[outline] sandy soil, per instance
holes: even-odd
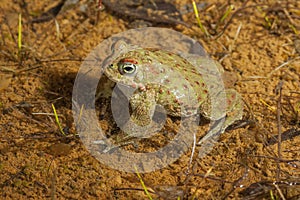
[[[201,31],[191,7],[191,0],[173,1],[174,7],[166,6],[170,11],[179,10],[183,17],[174,16],[175,22],[166,20],[160,23],[152,17],[132,16],[132,9],[140,1],[119,1],[120,8],[117,13],[105,0],[106,8],[99,13],[96,9],[97,3],[88,1],[82,1],[74,6],[62,11],[53,19],[38,23],[31,23],[33,19],[41,19],[42,14],[60,2],[35,1],[24,1],[0,2],[1,27],[0,68],[0,199],[150,199],[145,193],[137,174],[118,171],[104,165],[92,156],[82,143],[75,128],[72,112],[72,91],[75,78],[83,60],[99,43],[113,35],[134,28],[148,26],[160,26],[176,30],[200,42],[213,58],[220,61],[224,69],[237,77],[233,86],[242,96],[246,104],[242,121],[220,136],[219,142],[209,154],[201,159],[195,158],[190,166],[191,148],[175,162],[157,171],[140,174],[153,199],[237,199],[300,199],[300,194],[300,53],[300,1],[290,0],[283,2],[274,0],[264,1],[220,1],[197,1],[202,23],[209,33],[209,38]],[[163,146],[165,142],[173,137],[171,132],[177,129],[178,119],[168,118],[165,129],[166,134],[155,138],[137,142],[139,151],[149,151]],[[99,124],[108,135],[116,137],[120,132],[109,112],[109,102],[101,98],[96,102],[100,114],[104,108],[104,114],[99,119]],[[151,16],[166,13],[150,11],[156,7],[146,3],[137,8]],[[18,48],[18,13],[22,13],[22,49]],[[52,103],[55,107],[65,135],[60,132],[53,113]],[[207,124],[200,124],[198,137],[207,130]],[[135,151],[135,145],[129,145],[125,149]],[[130,17],[120,17],[121,10]],[[235,8],[228,13],[229,5]],[[178,24],[179,19],[185,23]],[[280,135],[282,141],[277,142]]]

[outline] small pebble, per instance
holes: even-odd
[[[64,156],[68,155],[71,151],[71,145],[63,143],[56,143],[58,144],[54,144],[48,147],[47,152],[48,153],[51,155],[56,156]]]

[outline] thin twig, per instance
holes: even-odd
[[[228,198],[230,194],[232,194],[236,189],[237,188],[241,188],[245,186],[241,184],[240,183],[249,175],[249,171],[250,171],[248,167],[249,166],[245,166],[245,171],[243,175],[236,180],[234,182],[233,180],[232,187],[233,185],[232,189],[221,199],[225,199],[224,200]]]
[[[51,195],[50,193],[51,197],[51,200],[55,200],[56,198],[56,194],[55,196],[56,192],[56,187],[57,171],[57,167],[55,162],[53,158],[53,167],[51,179]]]
[[[141,13],[136,10],[128,10],[126,6],[121,4],[117,1],[106,0],[102,0],[102,4],[109,10],[110,10],[120,16],[125,17],[130,17],[134,19],[142,19],[146,21],[150,21],[150,22],[167,24],[172,25],[176,25],[180,24],[185,26],[187,27],[191,27],[190,24],[187,23],[183,21],[172,18],[170,16],[158,14],[156,13],[145,13],[145,11]]]
[[[274,73],[285,66],[286,66],[292,63],[293,62],[294,62],[298,59],[300,59],[300,56],[296,57],[290,60],[286,61],[278,66],[269,73],[268,72],[267,76],[250,76],[246,78],[257,79],[266,79],[270,78],[273,74]]]
[[[187,173],[189,173],[190,169],[193,159],[195,151],[196,146],[196,142],[197,138],[196,140],[196,134],[193,134],[193,140],[192,153],[191,154],[189,163]]]
[[[283,194],[281,190],[277,184],[273,183],[274,186],[277,190],[279,194],[282,199],[282,200],[286,200],[286,199]]]
[[[280,160],[282,158],[281,151],[282,133],[281,124],[281,115],[280,117],[281,112],[281,108],[282,92],[283,81],[281,80],[277,86],[277,88],[276,89],[279,94],[278,100],[277,103],[277,120],[278,138],[278,159]],[[280,179],[280,165],[278,161],[277,162],[277,167],[276,178],[278,182]]]

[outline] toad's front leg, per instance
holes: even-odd
[[[136,137],[149,137],[149,135],[157,130],[157,124],[153,122],[152,118],[154,114],[156,106],[155,94],[154,90],[149,89],[147,90],[134,93],[130,98],[130,103],[132,112],[129,120],[122,128],[122,130],[126,132],[129,136]]]

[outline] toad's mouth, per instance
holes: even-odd
[[[140,88],[144,88],[144,85],[136,83],[132,78],[133,77],[129,77],[118,74],[117,75],[113,75],[113,74],[109,72],[114,70],[108,69],[107,68],[104,72],[104,75],[112,81],[119,85],[133,88],[135,89]]]

